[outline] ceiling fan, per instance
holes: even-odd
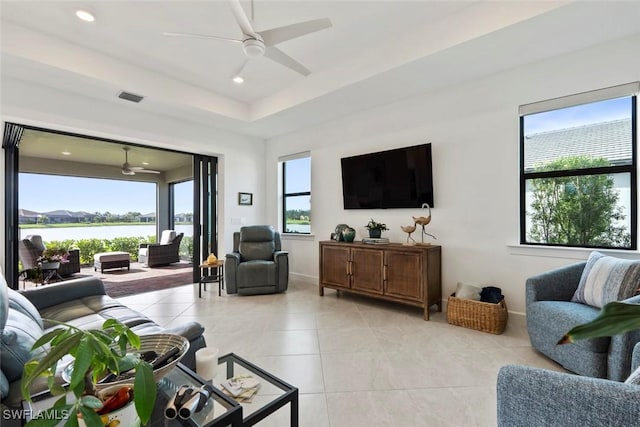
[[[241,39],[219,36],[188,33],[164,32],[164,36],[170,36],[211,39],[242,44],[243,51],[247,58],[236,75],[241,73],[250,58],[263,56],[295,71],[305,76],[311,74],[310,70],[275,46],[280,43],[331,27],[332,23],[329,18],[322,18],[288,25],[258,32],[254,31],[253,27],[241,5],[239,0],[229,0],[235,18],[243,34]],[[251,7],[253,19],[253,0],[251,1]]]
[[[121,171],[123,175],[134,175],[137,173],[141,173],[160,174],[160,171],[146,169],[143,167],[135,166],[131,166],[128,162],[128,152],[130,151],[130,147],[123,147],[125,154],[125,161],[122,165]]]

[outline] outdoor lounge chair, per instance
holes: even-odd
[[[164,230],[162,233],[160,242],[155,244],[150,244],[144,243],[139,245],[138,260],[139,262],[149,267],[164,265],[180,261],[179,250],[181,241],[183,237],[184,233],[177,233],[173,230]]]
[[[37,267],[37,260],[43,253],[46,248],[40,235],[29,235],[18,242],[18,253],[22,266],[22,271],[24,272]],[[68,251],[67,262],[61,264],[57,272],[58,275],[65,277],[80,272],[80,255],[78,249],[73,249]]]

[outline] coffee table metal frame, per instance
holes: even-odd
[[[234,370],[234,364],[238,364],[250,372],[256,375],[262,380],[266,381],[285,392],[272,401],[247,416],[243,420],[243,426],[252,426],[259,422],[290,402],[290,411],[291,427],[299,427],[299,392],[297,387],[292,386],[252,363],[233,353],[230,353],[218,358],[219,368],[226,369],[226,379],[231,378],[235,375]]]

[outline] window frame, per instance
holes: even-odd
[[[520,244],[524,245],[578,248],[608,249],[629,250],[634,251],[638,249],[637,222],[637,150],[638,129],[637,125],[638,117],[638,82],[632,84],[594,91],[523,106],[520,107],[519,124],[520,160]],[[543,178],[558,178],[572,176],[599,175],[610,175],[619,173],[629,174],[630,180],[629,220],[630,228],[630,247],[624,247],[587,245],[572,245],[568,244],[531,242],[527,240],[527,231],[526,227],[527,217],[526,187],[528,181]],[[525,136],[524,131],[525,117],[529,115],[544,111],[550,111],[622,97],[631,97],[631,164],[602,167],[538,172],[525,172]],[[627,93],[619,93],[623,88],[627,88]],[[548,106],[545,110],[545,104]]]
[[[286,214],[287,198],[292,197],[307,196],[311,197],[311,187],[309,191],[301,192],[287,193],[286,184],[286,162],[305,158],[309,158],[309,162],[310,188],[311,186],[311,158],[310,153],[306,152],[280,158],[282,175],[281,181],[282,195],[281,207],[282,217],[282,221],[281,226],[283,235],[311,235],[311,217],[310,220],[310,232],[291,232],[287,231],[286,220],[287,219]]]

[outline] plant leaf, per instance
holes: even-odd
[[[640,304],[634,304],[619,302],[612,302],[605,305],[597,317],[590,322],[574,327],[561,338],[558,344],[564,344],[588,338],[611,336],[623,333],[640,328]]]
[[[29,394],[29,386],[35,379],[43,373],[49,370],[50,366],[56,363],[59,359],[68,354],[70,349],[77,345],[81,339],[81,335],[76,333],[72,335],[57,345],[51,348],[50,352],[46,354],[44,358],[37,362],[32,368],[30,367],[27,375],[23,375],[21,383],[21,391],[24,398],[28,400]]]
[[[157,391],[156,385],[151,366],[145,362],[140,362],[136,368],[136,374],[134,382],[134,398],[136,410],[143,424],[147,424],[152,415],[155,403]]]
[[[88,427],[95,427],[99,426],[102,427],[103,425],[102,421],[99,415],[92,409],[88,407],[81,405],[79,409],[87,426]]]
[[[64,332],[64,330],[62,329],[54,329],[44,334],[39,338],[36,341],[32,347],[32,351],[42,346],[52,340],[56,337]]]
[[[73,363],[73,369],[71,379],[69,384],[70,388],[75,389],[78,384],[83,383],[86,375],[91,366],[92,359],[94,355],[89,340],[85,338],[81,340],[77,348],[76,357]]]
[[[103,403],[102,400],[92,395],[86,395],[81,398],[82,405],[93,409],[99,409],[103,407]]]

